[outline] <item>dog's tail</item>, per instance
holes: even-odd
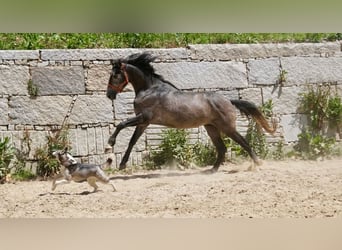
[[[111,167],[113,160],[112,158],[108,158],[106,162],[104,164],[103,163],[101,167],[102,169],[106,169],[110,167]]]

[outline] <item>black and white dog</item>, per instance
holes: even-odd
[[[115,192],[116,191],[115,187],[110,181],[109,177],[104,173],[103,168],[109,167],[112,163],[112,159],[108,158],[106,162],[102,165],[90,164],[85,164],[79,163],[67,152],[67,149],[59,150],[52,153],[57,158],[61,165],[61,173],[54,178],[52,185],[52,190],[56,189],[57,185],[69,183],[72,180],[76,182],[82,182],[87,181],[90,186],[94,187],[93,192],[96,192],[98,188],[95,181],[99,181],[106,184],[110,184],[113,188]]]

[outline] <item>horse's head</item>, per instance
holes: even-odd
[[[118,93],[122,92],[125,87],[128,83],[128,75],[126,71],[126,64],[122,62],[120,61],[122,60],[115,60],[117,61],[112,61],[113,66],[112,68],[112,72],[111,72],[107,88],[107,97],[112,100],[116,98],[117,93]]]

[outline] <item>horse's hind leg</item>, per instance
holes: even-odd
[[[220,165],[224,160],[225,154],[227,150],[225,145],[221,137],[220,131],[214,126],[210,125],[206,125],[204,126],[216,149],[217,151],[217,159],[212,169],[211,168],[212,172],[216,172],[218,169]]]
[[[237,143],[242,146],[244,150],[248,153],[253,160],[256,165],[261,165],[261,162],[256,155],[248,143],[242,135],[240,134],[235,130],[233,133],[226,134],[231,138]]]

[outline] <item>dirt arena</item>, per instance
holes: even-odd
[[[224,164],[216,174],[204,174],[203,169],[145,171],[128,174],[118,174],[111,176],[118,192],[113,192],[111,186],[99,183],[100,191],[91,194],[92,188],[86,183],[74,183],[58,186],[54,192],[51,191],[51,181],[39,181],[8,183],[0,185],[0,218],[7,218],[174,218],[309,218],[342,217],[342,158],[322,161],[265,161],[259,170],[255,172],[245,171],[251,163],[235,164]]]

